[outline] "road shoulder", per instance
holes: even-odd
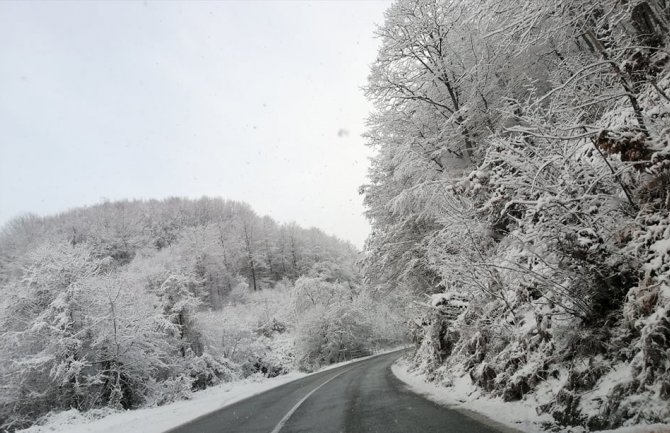
[[[447,387],[428,382],[421,376],[409,371],[406,360],[400,359],[393,364],[391,369],[395,377],[403,383],[411,391],[422,396],[427,399],[460,413],[481,423],[494,428],[503,433],[540,433],[544,431],[539,424],[543,420],[534,413],[530,413],[531,408],[526,408],[520,404],[512,408],[505,405],[509,405],[499,400],[473,395],[473,390],[463,386]]]

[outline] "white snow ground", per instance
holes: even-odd
[[[252,396],[312,374],[294,372],[269,379],[259,376],[226,383],[193,393],[191,399],[176,402],[162,406],[123,411],[117,411],[110,409],[100,409],[83,412],[74,409],[50,415],[42,425],[35,425],[27,429],[17,431],[17,433],[144,433],[161,433],[203,415],[217,410]],[[364,360],[399,349],[395,348],[379,352],[374,355],[331,365],[323,368],[319,372],[335,368],[344,365]]]
[[[548,414],[538,415],[535,410],[536,403],[532,400],[523,400],[515,402],[505,402],[499,398],[493,398],[481,395],[479,391],[472,383],[467,375],[453,380],[452,386],[447,387],[428,382],[420,375],[408,371],[408,364],[403,360],[397,362],[391,367],[395,376],[407,385],[409,389],[437,403],[459,411],[479,421],[505,432],[546,433],[541,427],[542,422],[553,420]],[[655,424],[624,427],[618,429],[601,431],[598,433],[670,433],[670,424]],[[586,431],[579,428],[565,429],[565,433],[578,433]]]

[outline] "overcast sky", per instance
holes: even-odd
[[[295,221],[304,226],[315,226],[361,246],[369,230],[357,190],[365,181],[369,153],[361,136],[370,107],[361,90],[376,52],[375,25],[382,23],[386,1],[151,2],[47,2],[0,3],[0,224],[21,213],[49,214],[106,199],[217,196],[249,202],[258,213],[269,215],[282,222]]]

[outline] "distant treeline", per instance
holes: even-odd
[[[207,296],[207,302],[213,308],[220,308],[223,297],[243,278],[252,290],[266,289],[284,278],[293,280],[311,268],[314,263],[325,260],[354,262],[357,252],[352,244],[327,235],[317,228],[303,229],[294,223],[280,224],[268,216],[260,217],[245,203],[214,198],[191,200],[180,198],[170,198],[162,200],[107,202],[88,207],[74,209],[55,216],[40,217],[30,214],[15,218],[5,225],[0,233],[0,281],[6,281],[20,269],[22,255],[36,246],[45,242],[68,243],[73,246],[82,245],[89,249],[93,257],[108,261],[108,266],[117,267],[130,263],[137,254],[148,254],[188,242],[193,260],[193,270]]]

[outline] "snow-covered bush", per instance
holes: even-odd
[[[304,370],[311,371],[322,366],[370,354],[372,334],[371,327],[364,316],[350,305],[317,305],[304,312],[297,324],[296,347],[296,356],[299,367]]]

